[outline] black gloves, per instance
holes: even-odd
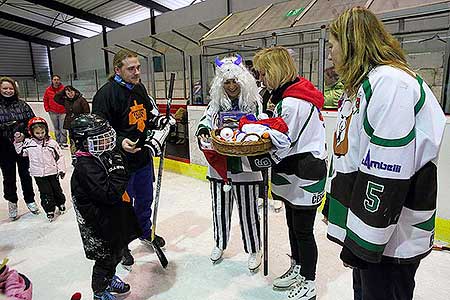
[[[127,176],[128,173],[126,163],[121,153],[120,152],[115,150],[116,151],[106,151],[101,154],[99,158],[105,167],[107,171],[108,175],[113,173],[119,175]]]

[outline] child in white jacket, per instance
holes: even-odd
[[[14,139],[15,148],[17,153],[29,157],[30,163],[30,175],[34,177],[40,193],[41,204],[47,215],[48,220],[51,222],[54,221],[56,206],[62,215],[65,211],[65,197],[59,182],[59,178],[63,178],[66,172],[65,162],[59,146],[57,142],[50,138],[48,131],[48,125],[44,118],[38,117],[33,117],[28,123],[28,128],[31,138],[25,138],[23,134],[16,132]]]

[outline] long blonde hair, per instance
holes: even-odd
[[[276,89],[286,83],[293,81],[297,76],[297,71],[293,60],[287,49],[278,45],[277,47],[269,48],[264,49],[257,52],[254,58],[254,66],[257,71],[261,73],[265,74],[265,78],[269,89]]]
[[[370,70],[375,67],[381,65],[389,65],[401,69],[414,76],[414,72],[410,68],[406,61],[406,56],[399,43],[391,34],[387,32],[382,23],[372,12],[365,8],[359,7],[355,7],[346,10],[329,25],[330,32],[340,45],[342,57],[340,64],[335,66],[346,91],[350,97],[354,96]]]

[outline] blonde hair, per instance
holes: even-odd
[[[345,11],[329,25],[330,32],[340,45],[342,57],[340,64],[335,66],[337,72],[340,76],[347,94],[351,97],[355,95],[359,87],[364,80],[368,72],[373,68],[380,65],[389,65],[403,70],[413,76],[414,75],[406,61],[406,56],[399,43],[391,34],[387,32],[382,23],[372,12],[365,8],[359,7],[353,7]]]
[[[279,46],[276,47],[264,49],[256,53],[254,59],[254,63],[255,69],[259,72],[264,74],[269,89],[276,89],[286,83],[293,81],[297,76],[297,71],[293,59],[286,48]]]
[[[12,84],[14,91],[14,95],[18,97],[19,97],[19,93],[18,88],[15,81],[12,78],[8,77],[0,77],[0,85],[4,82],[10,82],[8,83]]]
[[[128,58],[132,58],[137,57],[137,54],[135,52],[125,49],[121,49],[114,55],[113,62],[113,68],[117,68],[116,67],[120,69],[124,65],[123,61]],[[113,72],[109,77],[109,79],[113,78],[115,76],[115,72],[113,70]]]

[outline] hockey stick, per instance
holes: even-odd
[[[444,245],[435,245],[437,244],[433,245],[432,250],[439,251],[444,251],[442,250],[450,251],[450,246],[446,245],[448,246]]]
[[[164,161],[164,157],[167,143],[164,144],[160,158],[159,166],[158,170],[158,174],[154,204],[151,237],[151,243],[158,258],[163,268],[166,268],[168,264],[168,261],[164,253],[160,247],[155,243],[156,225],[159,202],[161,186],[162,178],[162,174]],[[170,78],[167,103],[166,112],[167,121],[170,116],[170,110],[172,99],[173,91],[174,87],[175,73],[171,73]]]
[[[263,262],[264,260],[263,268],[263,272],[264,276],[268,276],[268,205],[269,207],[268,198],[268,168],[264,168],[263,170],[262,168],[263,184],[263,238]]]

